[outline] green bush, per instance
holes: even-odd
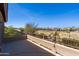
[[[10,38],[15,36],[16,34],[16,33],[13,27],[9,26],[11,27],[5,27],[4,38]]]
[[[4,35],[4,39],[7,40],[11,39],[10,40],[12,39],[15,40],[16,39],[20,39],[22,36],[23,35],[14,28],[15,27],[10,26],[9,27],[5,27]]]

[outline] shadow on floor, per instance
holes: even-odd
[[[8,55],[13,56],[55,56],[46,51],[35,45],[31,43],[26,40],[17,40],[15,41],[7,42],[3,44],[3,53],[8,53]]]

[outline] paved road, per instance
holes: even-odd
[[[16,40],[18,41],[8,42],[10,43],[5,43],[3,46],[4,50],[2,51],[10,54],[8,55],[17,56],[55,56],[46,51],[31,43],[26,40]]]

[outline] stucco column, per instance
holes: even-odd
[[[0,53],[2,50],[2,42],[4,31],[4,22],[2,21],[3,19],[1,12],[0,13]]]
[[[0,52],[2,48],[2,43],[4,32],[4,23],[2,22],[0,22]]]

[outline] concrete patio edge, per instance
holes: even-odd
[[[48,49],[32,41],[28,39],[26,40],[30,42],[43,49],[56,56],[63,56],[58,54],[56,53],[55,53]]]

